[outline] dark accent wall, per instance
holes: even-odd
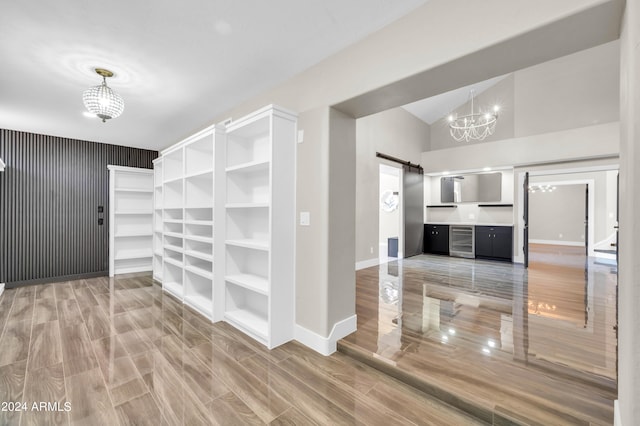
[[[0,129],[0,156],[6,164],[5,172],[0,172],[0,283],[5,282],[10,287],[27,282],[57,281],[64,277],[106,275],[108,271],[109,186],[107,164],[145,168],[153,168],[152,160],[158,156],[158,152],[134,148]],[[104,206],[104,225],[98,225],[98,206]]]

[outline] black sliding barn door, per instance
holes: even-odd
[[[409,257],[422,254],[423,250],[424,214],[424,177],[422,168],[404,165],[403,170],[403,198],[404,232],[404,257]]]
[[[523,194],[524,200],[523,207],[524,211],[523,218],[524,222],[523,231],[523,243],[524,265],[525,268],[528,268],[529,260],[529,195],[529,174],[530,173],[526,172],[523,187]]]

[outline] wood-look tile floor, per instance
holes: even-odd
[[[293,342],[270,351],[225,323],[213,324],[163,292],[150,276],[140,274],[25,287],[6,291],[0,298],[0,402],[13,403],[0,412],[0,425],[231,425],[264,424],[282,425],[393,424],[474,425],[483,423],[467,414],[340,353],[325,357]]]
[[[490,423],[544,424],[613,424],[613,402],[616,398],[616,338],[615,331],[617,279],[610,266],[597,264],[584,255],[584,248],[531,245],[530,270],[510,263],[454,258],[446,256],[423,255],[358,271],[356,291],[358,331],[339,342],[339,350],[465,410]]]

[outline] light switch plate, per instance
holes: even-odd
[[[300,143],[302,143],[304,140],[304,130],[298,130],[297,142]]]
[[[300,212],[300,225],[303,226],[310,226],[310,212]]]

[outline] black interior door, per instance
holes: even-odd
[[[523,230],[523,243],[524,265],[525,268],[528,268],[529,262],[529,229],[528,231],[529,221],[529,174],[530,173],[526,172],[523,187],[523,194],[524,198],[523,207],[524,211],[523,216],[524,223]]]
[[[585,227],[585,254],[588,258],[589,252],[589,237],[588,239],[589,233],[588,234],[589,226],[589,189],[588,185],[585,185],[585,219],[584,223]]]
[[[405,165],[403,168],[403,202],[404,224],[404,257],[408,257],[418,255],[422,253],[423,249],[424,214],[424,189],[424,176],[421,168]]]

